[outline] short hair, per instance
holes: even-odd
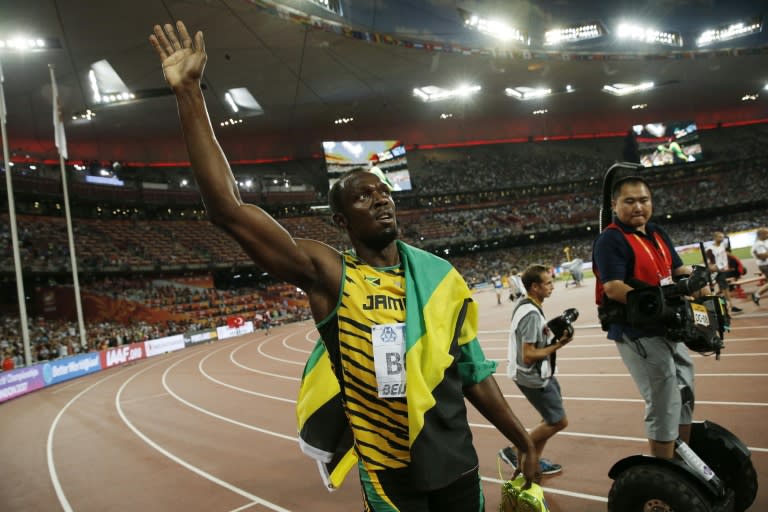
[[[528,292],[534,283],[539,283],[542,281],[541,276],[542,273],[549,273],[549,268],[541,264],[532,264],[527,267],[524,271],[522,275],[522,282],[526,290]]]
[[[757,233],[758,235],[763,234],[768,234],[768,227],[762,227],[757,229]]]
[[[614,200],[619,196],[622,187],[627,184],[632,185],[643,184],[648,190],[650,194],[651,189],[647,181],[643,178],[639,176],[633,175],[629,175],[621,178],[613,182],[611,192],[611,199]]]
[[[367,171],[367,169],[363,167],[357,167],[344,172],[332,186],[329,192],[329,206],[332,214],[342,213],[342,208],[341,193],[344,187],[346,181],[351,175]]]

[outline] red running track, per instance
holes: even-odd
[[[195,347],[99,373],[45,389],[0,405],[0,508],[4,511],[146,512],[151,511],[360,511],[361,503],[357,477],[353,471],[342,489],[329,494],[323,487],[314,463],[300,452],[297,441],[294,409],[300,374],[317,334],[310,322],[277,327],[268,335],[258,333]],[[571,425],[547,444],[545,456],[563,465],[563,473],[542,480],[552,512],[604,512],[611,483],[606,472],[617,459],[648,451],[642,427],[643,404],[614,347],[599,329],[592,301],[593,286],[588,280],[585,286],[565,288],[561,282],[544,308],[549,318],[575,305],[580,311],[575,340],[558,355],[559,376]],[[768,470],[768,370],[767,307],[736,299],[746,312],[735,319],[721,361],[696,355],[696,420],[713,420],[734,432],[750,447],[759,480]],[[488,357],[500,361],[499,384],[521,420],[530,428],[539,421],[535,412],[505,375],[507,330],[513,303],[496,304],[496,295],[489,291],[475,294],[481,308],[481,341]],[[506,441],[469,405],[470,419],[480,459],[488,512],[498,508],[500,483],[496,454]],[[768,491],[761,487],[751,511],[768,511]]]

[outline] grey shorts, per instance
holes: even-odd
[[[661,336],[643,337],[632,340],[624,334],[622,342],[618,342],[617,346],[621,356],[641,394],[645,401],[645,428],[648,439],[663,442],[673,441],[679,437],[679,425],[686,425],[692,422],[694,399],[694,367],[687,348],[683,343],[673,342]],[[682,393],[686,386],[688,390],[685,404]]]
[[[549,425],[555,424],[562,419],[565,415],[559,382],[557,381],[556,377],[552,377],[544,388],[533,388],[522,386],[518,384],[518,387],[524,395],[542,417],[545,423]]]
[[[768,265],[759,265],[758,268],[763,274],[764,276],[768,278]]]

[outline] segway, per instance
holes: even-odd
[[[677,440],[676,451],[681,457],[669,460],[646,455],[635,455],[624,458],[613,465],[609,471],[609,477],[614,481],[608,496],[608,512],[743,512],[753,503],[757,493],[757,477],[748,448],[731,432],[719,425],[709,421],[692,423],[690,445]],[[728,325],[727,313],[721,299],[712,296],[690,301],[685,298],[692,289],[700,289],[702,281],[712,283],[705,263],[702,270],[706,277],[697,276],[695,271],[686,282],[632,291],[628,296],[626,316],[629,323],[632,316],[647,315],[676,319],[676,325],[670,328],[675,339],[683,340],[689,348],[703,354],[714,354],[719,358],[723,334]],[[623,162],[612,165],[606,173],[603,184],[603,201],[600,213],[600,232],[611,222],[611,192],[614,174],[623,168],[626,174],[637,174],[642,165]],[[702,315],[707,317],[705,322],[701,321]]]

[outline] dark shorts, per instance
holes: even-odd
[[[728,271],[718,271],[716,275],[716,280],[720,290],[725,290],[728,286],[727,279],[734,278],[738,279],[739,275],[737,271],[733,270]]]
[[[544,388],[531,388],[518,385],[518,387],[528,400],[542,417],[545,423],[552,425],[561,420],[565,415],[561,393],[561,389],[556,377],[552,377]]]
[[[759,265],[758,267],[765,277],[768,278],[768,265]]]
[[[364,496],[364,512],[483,512],[485,503],[478,468],[472,470],[444,488],[428,491],[419,490],[414,488],[407,468],[372,472],[367,472],[360,466],[360,478]]]

